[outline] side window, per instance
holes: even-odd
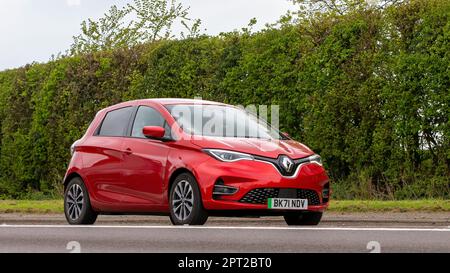
[[[128,126],[129,119],[132,112],[132,107],[126,107],[122,108],[108,112],[105,117],[101,125],[98,135],[103,136],[123,136],[126,134],[126,130]]]
[[[132,130],[132,137],[138,137],[145,138],[142,131],[144,126],[157,126],[165,128],[166,132],[165,133],[165,137],[170,137],[170,129],[167,123],[161,114],[156,110],[151,107],[145,106],[140,106],[137,111],[135,119]]]

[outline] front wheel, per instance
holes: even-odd
[[[175,225],[203,225],[207,221],[208,217],[207,211],[203,207],[200,191],[195,178],[190,173],[184,173],[177,176],[171,187],[170,194],[170,220]]]
[[[88,225],[92,224],[96,221],[98,213],[94,211],[91,206],[88,192],[83,182],[80,178],[76,177],[71,179],[66,188],[64,199],[64,210],[66,218],[69,224],[74,225]]]
[[[323,212],[318,212],[306,211],[308,212],[294,213],[289,213],[283,216],[285,220],[288,225],[318,225],[322,217]]]

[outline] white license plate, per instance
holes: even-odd
[[[308,207],[308,199],[301,199],[281,198],[268,198],[268,208],[271,209],[283,209],[302,210],[306,210]]]

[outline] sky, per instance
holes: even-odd
[[[47,62],[53,54],[67,50],[72,42],[72,37],[80,32],[80,23],[87,18],[99,18],[114,4],[121,6],[133,0],[0,0],[0,71],[11,68],[19,67],[32,62]],[[207,29],[206,33],[212,35],[234,30],[247,26],[251,18],[257,17],[258,23],[253,30],[262,29],[266,23],[273,23],[293,7],[289,0],[180,0],[185,7],[190,6],[190,17],[202,19],[202,27]]]

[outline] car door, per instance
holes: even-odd
[[[83,145],[87,154],[83,158],[83,164],[85,167],[85,174],[91,185],[91,194],[95,195],[95,199],[101,203],[102,209],[107,210],[115,210],[120,208],[123,197],[123,193],[126,189],[123,179],[123,171],[124,155],[122,152],[122,146],[129,124],[133,111],[133,107],[129,106],[109,111],[106,113],[99,127],[92,137],[88,138]]]
[[[127,186],[126,197],[123,201],[128,205],[128,209],[133,211],[146,210],[158,210],[163,207],[164,194],[163,189],[163,184],[166,168],[167,158],[170,148],[166,142],[159,140],[149,139],[144,136],[142,130],[144,126],[159,126],[166,129],[165,136],[170,136],[170,129],[165,120],[158,110],[150,106],[141,105],[137,108],[133,122],[129,132],[129,138],[126,138],[122,145],[124,153],[124,169],[123,178]]]

